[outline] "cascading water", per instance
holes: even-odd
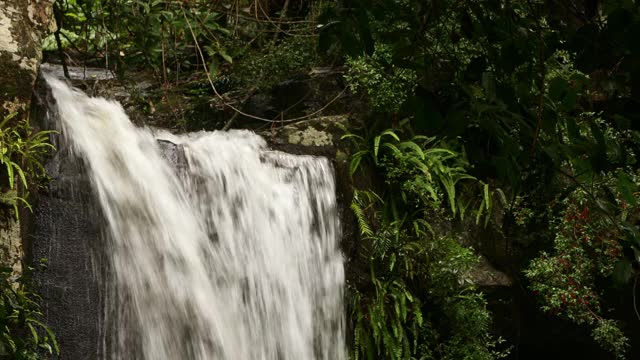
[[[48,78],[57,106],[63,134],[75,154],[86,162],[92,183],[108,225],[108,257],[114,281],[107,294],[106,322],[113,323],[104,359],[182,360],[187,359],[341,360],[345,358],[343,298],[344,279],[342,257],[338,248],[338,225],[332,167],[326,159],[268,151],[265,141],[255,134],[245,131],[202,133],[172,137],[171,141],[183,147],[187,165],[178,171],[162,156],[156,139],[150,130],[133,127],[119,104],[99,98],[91,98],[55,79]]]

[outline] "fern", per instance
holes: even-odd
[[[9,123],[17,114],[13,113],[5,117],[0,124],[0,164],[6,175],[9,189],[0,195],[0,202],[12,206],[17,218],[19,214],[17,205],[22,204],[28,209],[32,209],[26,199],[30,181],[45,176],[45,170],[41,163],[41,157],[50,150],[55,150],[54,146],[48,143],[48,137],[54,131],[47,131],[33,132],[27,121],[22,120],[14,124]]]
[[[378,154],[380,146],[380,141],[381,141],[383,137],[388,136],[396,140],[396,141],[400,141],[399,137],[397,136],[393,130],[389,129],[384,131],[379,135],[374,138],[373,150],[374,160],[374,161],[377,165],[378,161]],[[398,149],[394,147],[389,143],[383,143],[383,146],[392,147],[392,149]]]
[[[459,345],[466,348],[462,352],[480,351],[484,356],[490,346],[490,338],[485,327],[466,332],[471,336],[463,341],[456,334],[439,345],[438,333],[423,312],[423,298],[438,306],[439,310],[454,316],[462,310],[469,310],[465,313],[482,319],[486,312],[481,301],[473,302],[458,297],[462,294],[477,294],[463,282],[461,276],[475,259],[473,253],[452,239],[444,239],[438,236],[431,225],[432,217],[444,214],[462,219],[476,208],[476,221],[484,220],[488,224],[493,207],[493,193],[488,185],[480,182],[466,172],[467,163],[462,155],[448,148],[438,147],[433,138],[417,136],[402,140],[401,132],[386,130],[376,135],[368,134],[362,135],[348,134],[343,137],[352,141],[356,149],[351,157],[350,172],[353,176],[366,165],[383,174],[385,182],[380,195],[369,189],[355,190],[351,205],[370,264],[371,285],[363,290],[353,289],[352,311],[354,343],[351,354],[352,359],[386,359],[395,360],[435,358],[459,358]],[[467,309],[454,301],[469,303]]]
[[[420,303],[403,281],[397,279],[389,281],[373,277],[372,282],[375,288],[375,295],[369,299],[364,298],[362,294],[355,291],[353,305],[355,319],[353,359],[360,359],[362,355],[370,359],[377,359],[381,358],[393,360],[402,360],[411,358],[413,351],[417,346],[419,332],[425,326]]]
[[[489,185],[485,183],[481,182],[482,188],[482,197],[479,205],[476,211],[476,217],[475,222],[478,226],[484,216],[484,221],[483,225],[486,227],[489,223],[491,219],[494,209],[493,199],[496,197],[499,199],[502,206],[507,206],[507,201],[506,196],[502,190],[498,188],[492,191]]]
[[[376,203],[382,203],[382,199],[373,191],[359,190],[355,189],[353,197],[350,207],[356,217],[361,235],[367,238],[373,236],[373,231],[369,223],[366,212],[373,208]]]

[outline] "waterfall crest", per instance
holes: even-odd
[[[47,78],[57,105],[63,136],[77,157],[84,161],[107,224],[107,256],[113,279],[107,287],[105,321],[112,324],[105,359],[181,360],[186,359],[270,360],[345,359],[343,299],[344,278],[342,257],[338,245],[339,232],[333,170],[326,158],[299,156],[270,151],[262,138],[248,131],[210,132],[173,136],[168,139],[184,148],[184,165],[177,168],[163,157],[153,131],[133,126],[119,104],[100,98],[91,98],[56,79]]]

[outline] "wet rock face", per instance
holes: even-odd
[[[45,168],[51,179],[46,186],[31,197],[33,212],[24,214],[22,218],[23,237],[26,253],[26,261],[36,269],[33,275],[35,290],[42,298],[41,305],[45,321],[55,333],[61,349],[60,359],[99,359],[101,332],[104,321],[103,306],[100,294],[106,288],[101,281],[107,279],[105,263],[100,255],[104,250],[103,234],[104,230],[104,221],[90,183],[84,164],[76,159],[58,135],[52,141],[58,150],[45,164]],[[32,125],[44,129],[57,129],[55,113],[48,108],[54,104],[51,95],[43,81],[38,83],[38,93],[32,109]]]
[[[29,244],[29,262],[39,268],[34,275],[36,290],[42,298],[42,308],[46,322],[56,334],[62,353],[61,359],[97,359],[102,309],[100,292],[104,287],[97,280],[105,274],[100,256],[102,245],[102,216],[92,193],[90,184],[82,165],[77,163],[67,154],[60,152],[46,166],[57,174],[34,201],[34,210],[30,228],[26,234]],[[44,267],[37,266],[40,262],[44,262]]]
[[[44,165],[51,181],[32,198],[33,214],[23,214],[23,236],[27,251],[27,262],[36,269],[33,275],[37,293],[43,298],[41,304],[45,321],[55,333],[60,346],[60,359],[68,360],[99,359],[108,352],[111,345],[105,335],[113,331],[111,321],[115,315],[105,313],[105,292],[111,291],[111,273],[106,255],[107,251],[106,222],[88,176],[86,165],[73,154],[58,134],[53,140],[58,150]],[[33,110],[33,124],[40,128],[57,129],[55,105],[46,85],[38,82],[39,91]],[[157,143],[163,155],[178,169],[185,164],[184,153],[181,147],[168,141],[161,140]]]
[[[105,292],[111,291],[111,279],[108,261],[105,256],[107,252],[106,223],[88,177],[85,165],[77,159],[62,145],[56,155],[46,163],[46,169],[52,179],[44,190],[40,191],[33,204],[33,215],[25,232],[29,244],[28,262],[37,269],[34,274],[37,293],[41,296],[44,319],[55,333],[60,346],[60,359],[68,360],[87,359],[100,359],[110,348],[110,337],[105,338],[105,334],[111,333],[113,314],[105,314]],[[183,166],[184,156],[181,147],[163,140],[159,145],[164,156],[177,167]]]
[[[17,111],[21,116],[25,116],[29,109],[33,86],[37,76],[38,67],[41,60],[41,45],[43,37],[53,30],[52,0],[2,0],[0,4],[0,75],[0,117]]]

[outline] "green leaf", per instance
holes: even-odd
[[[380,134],[380,137],[386,136],[390,136],[391,137],[397,141],[400,141],[400,139],[395,133],[393,130],[390,129],[385,131]]]
[[[412,141],[405,141],[407,142],[403,142],[398,145],[398,148],[403,149],[410,149],[423,160],[425,159],[425,154],[422,149],[419,145]]]
[[[17,163],[13,162],[10,163],[14,166],[14,167],[20,178],[24,187],[27,188],[27,182],[26,177],[22,169]]]
[[[625,285],[630,281],[634,274],[633,266],[629,260],[623,258],[623,259],[619,261],[615,264],[614,269],[611,275],[614,282],[618,285]]]
[[[636,197],[633,195],[636,190],[636,186],[633,182],[629,175],[623,171],[619,171],[617,174],[617,188],[623,198],[628,204],[632,205],[636,205],[637,203]]]
[[[24,198],[20,197],[17,197],[15,198],[16,202],[15,204],[17,205],[17,201],[22,202],[25,207],[31,212],[33,212],[33,210],[31,206]],[[18,210],[16,206],[16,216],[18,216]]]
[[[45,324],[38,320],[34,319],[30,319],[31,322],[35,323],[40,327],[45,330],[50,339],[50,342],[53,346],[56,354],[59,354],[59,348],[57,340],[54,332]]]
[[[501,201],[503,206],[507,206],[508,202],[506,196],[503,191],[503,190],[499,188],[495,191],[499,194],[499,197]]]
[[[380,146],[381,139],[386,135],[391,137],[398,141],[400,140],[398,136],[391,130],[390,129],[384,131],[379,135],[374,138],[374,161],[377,165],[378,163],[378,153]],[[385,143],[383,144],[387,144],[389,143]]]
[[[15,179],[13,166],[11,161],[7,162],[5,162],[7,173],[8,174],[9,186],[10,189],[14,189],[14,179]]]
[[[343,140],[346,139],[350,139],[354,141],[357,145],[360,142],[364,141],[364,139],[363,137],[356,134],[350,133],[344,135],[339,139]],[[340,123],[339,125],[341,125]]]
[[[409,161],[415,165],[424,175],[431,176],[431,174],[428,166],[419,160],[415,158],[410,158]]]
[[[233,63],[233,61],[232,57],[227,54],[226,52],[222,51],[219,50],[218,54],[227,62],[231,64]]]
[[[484,226],[486,227],[488,224],[491,217],[493,201],[489,190],[489,185],[485,183],[484,188],[484,201],[487,213],[486,217],[485,218],[485,222]]]
[[[560,77],[555,77],[550,83],[548,87],[549,95],[552,101],[557,102],[561,101],[564,97],[568,91],[569,85],[568,81]]]
[[[489,101],[494,101],[496,98],[496,85],[495,76],[493,72],[486,71],[482,73],[482,86]]]
[[[362,156],[356,156],[354,155],[351,160],[350,163],[350,176],[353,176],[359,167],[360,164],[362,159]]]
[[[389,149],[397,156],[401,156],[402,154],[402,152],[394,145],[390,143],[385,143],[381,145],[383,146],[381,147],[385,147]]]
[[[568,91],[563,99],[561,104],[562,108],[565,112],[569,112],[574,109],[577,103],[579,98],[578,93],[574,90],[572,89]]]
[[[31,333],[31,335],[35,344],[38,344],[39,342],[39,338],[37,332],[33,326],[30,322],[26,322],[28,323],[26,324]]]
[[[476,215],[476,220],[475,222],[477,226],[480,222],[481,217],[482,219],[482,215],[483,213],[485,208],[484,203],[484,199],[483,199],[479,208]]]
[[[17,112],[13,112],[5,116],[2,122],[0,122],[0,129],[4,128],[7,122],[14,118],[17,114]]]
[[[374,162],[377,166],[378,162],[378,153],[380,145],[380,142],[381,136],[376,136],[374,139]]]
[[[572,143],[576,144],[580,144],[584,143],[584,139],[582,135],[580,133],[579,128],[574,118],[570,117],[566,120],[568,134],[570,139],[571,139]]]

